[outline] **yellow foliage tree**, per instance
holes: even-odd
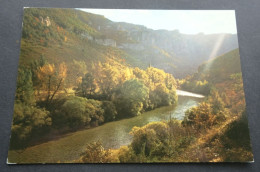
[[[119,83],[120,73],[118,69],[107,63],[101,64],[100,62],[97,66],[96,71],[94,74],[94,76],[96,79],[98,87],[101,93],[101,94],[105,95],[109,98],[111,96],[111,92],[113,88],[115,88],[118,83]]]
[[[47,64],[39,68],[37,75],[39,79],[42,83],[42,89],[47,90],[46,102],[47,106],[53,99],[56,94],[63,84],[65,79],[67,75],[67,67],[65,63],[61,63],[59,66],[59,68],[57,69],[54,64]]]

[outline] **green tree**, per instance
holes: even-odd
[[[50,116],[49,112],[44,109],[40,109],[36,107],[36,101],[35,99],[32,78],[32,74],[31,70],[24,68],[19,68],[18,73],[17,82],[17,86],[15,102],[14,107],[13,121],[11,139],[11,148],[16,149],[25,148],[33,135],[36,137],[40,134],[44,134],[48,131],[47,128],[52,124],[52,120]]]
[[[76,97],[68,99],[62,106],[61,109],[61,113],[64,114],[63,118],[65,118],[68,124],[71,128],[80,127],[81,127],[89,123],[91,120],[90,114],[86,113],[86,100],[83,98],[77,97]]]
[[[145,102],[148,97],[149,91],[147,87],[140,81],[136,79],[132,79],[125,82],[124,83],[115,93],[113,97],[113,101],[115,104],[117,109],[118,115],[119,118],[130,117],[135,116],[140,114],[143,109],[143,102]]]
[[[164,84],[160,84],[158,85],[157,85],[154,91],[154,94],[155,92],[157,98],[155,100],[155,104],[156,102],[157,106],[164,106],[174,104],[176,103],[177,97],[175,94],[174,96],[175,92],[176,91],[169,91],[165,85]]]
[[[77,91],[81,93],[79,94],[83,96],[83,97],[92,98],[95,91],[96,87],[95,81],[93,75],[91,73],[87,73],[82,79],[82,83],[80,84],[80,88],[77,89],[80,91]]]
[[[18,71],[17,83],[16,96],[16,100],[18,100],[22,102],[26,105],[35,105],[35,99],[32,80],[32,75],[31,70],[24,68],[19,68]]]
[[[71,96],[67,98],[67,99],[56,112],[53,118],[54,118],[54,123],[59,126],[64,127],[69,126],[70,129],[77,129],[86,126],[91,126],[89,125],[97,126],[105,121],[104,120],[104,111],[102,108],[102,102],[95,100],[74,96]]]
[[[104,110],[104,118],[105,122],[107,122],[115,120],[117,116],[117,113],[116,108],[113,102],[109,101],[103,101],[102,103],[102,107]]]
[[[48,63],[45,57],[43,56],[45,55],[41,55],[40,58],[33,61],[30,66],[31,66],[32,76],[33,86],[36,92],[37,90],[38,92],[37,91],[38,95],[41,87],[42,87],[42,83],[39,79],[37,75],[39,71],[40,68],[47,64],[48,64]]]

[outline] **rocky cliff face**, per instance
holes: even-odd
[[[101,56],[103,49],[109,49],[117,54],[118,59],[125,62],[133,67],[147,68],[150,64],[155,67],[163,69],[167,72],[172,73],[177,78],[181,78],[193,73],[197,70],[198,66],[210,59],[230,51],[234,49],[238,48],[237,36],[230,34],[199,34],[191,35],[183,34],[178,31],[156,30],[149,29],[144,26],[127,23],[110,21],[103,16],[84,12],[72,9],[29,9],[25,16],[23,34],[23,38],[40,45],[46,47],[53,44],[75,44],[80,39],[88,43],[81,47],[82,52],[86,49],[90,49],[98,47],[95,51],[84,53],[81,58],[87,57],[89,58],[105,58]],[[95,43],[101,45],[96,47]]]
[[[237,34],[211,34],[207,35],[203,33],[192,35],[183,34],[176,30],[175,31],[159,30],[153,30],[140,25],[118,22],[113,22],[107,19],[103,16],[96,15],[88,13],[88,19],[87,24],[92,27],[100,33],[102,38],[94,38],[87,36],[89,40],[95,40],[96,43],[108,46],[116,47],[123,50],[131,56],[133,60],[131,65],[146,68],[150,63],[156,67],[161,68],[173,74],[177,77],[180,78],[195,72],[200,64],[201,64],[212,58],[216,57],[232,50],[238,48]]]
[[[144,63],[150,63],[156,67],[162,68],[178,77],[183,77],[195,71],[199,65],[208,60],[223,54],[232,50],[238,48],[237,35],[227,34],[220,34],[204,35],[206,34],[188,35],[182,34],[176,31],[168,31],[158,30],[156,31],[147,29],[146,31],[133,32],[129,32],[128,39],[132,40],[132,43],[127,43],[119,44],[118,47],[130,53],[134,51],[136,56]]]

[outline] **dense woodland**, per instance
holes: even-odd
[[[145,71],[138,68],[126,68],[120,70],[106,63],[104,64],[99,63],[91,72],[85,73],[74,90],[66,90],[66,78],[67,68],[64,62],[57,67],[53,64],[49,64],[41,59],[41,62],[34,62],[33,65],[40,64],[40,66],[32,67],[33,71],[28,68],[23,69],[19,68],[18,75],[16,97],[12,130],[12,138],[11,147],[18,148],[26,143],[42,134],[49,132],[53,129],[57,129],[62,131],[67,130],[74,130],[86,127],[97,126],[110,121],[136,116],[147,110],[151,110],[157,107],[177,104],[177,98],[175,90],[176,86],[175,78],[161,70],[150,67]],[[70,94],[69,91],[74,92]]]
[[[88,163],[124,162],[128,163],[141,162],[192,162],[249,161],[253,158],[250,142],[247,120],[239,53],[238,48],[232,51],[201,64],[196,72],[180,79],[175,79],[172,73],[168,73],[161,69],[154,67],[149,63],[140,66],[140,61],[130,54],[114,46],[101,45],[93,40],[107,38],[115,40],[119,43],[127,43],[135,41],[126,39],[127,32],[111,32],[101,31],[96,27],[108,25],[108,20],[103,17],[73,10],[43,9],[26,9],[24,15],[23,31],[21,45],[21,53],[17,78],[17,87],[15,99],[10,150],[16,151],[25,150],[30,146],[42,143],[52,137],[79,130],[97,127],[108,122],[134,117],[140,115],[144,112],[163,106],[177,105],[178,99],[176,88],[206,95],[205,99],[197,106],[186,111],[184,120],[180,121],[173,119],[167,121],[153,122],[141,127],[134,127],[130,133],[133,138],[131,144],[122,146],[118,149],[104,149],[100,140],[86,145],[86,149],[75,162]],[[91,36],[91,40],[84,37],[82,35]]]

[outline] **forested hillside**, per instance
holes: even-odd
[[[242,85],[242,80],[241,69],[239,52],[238,48],[220,56],[214,58],[206,62],[205,62],[199,66],[197,71],[193,74],[188,76],[184,79],[178,80],[178,84],[182,89],[191,91],[204,94],[209,94],[210,92],[210,88],[220,84],[221,83],[227,82],[231,79],[240,78],[241,83]]]
[[[177,32],[179,31],[152,30],[143,26],[125,23],[117,23],[109,20],[102,16],[84,12],[79,10],[67,9],[25,9],[24,18],[23,39],[21,48],[22,54],[21,61],[26,62],[31,59],[26,58],[24,61],[23,57],[28,56],[35,59],[43,55],[54,63],[58,63],[64,59],[71,64],[73,60],[86,62],[87,67],[99,60],[104,61],[108,58],[113,61],[121,63],[125,61],[130,66],[145,69],[151,64],[155,67],[162,69],[178,78],[181,78],[196,71],[197,67],[211,56],[216,46],[220,45],[214,55],[220,55],[238,47],[236,35],[226,34],[218,34],[206,35],[202,33],[195,35],[187,35]],[[56,57],[53,59],[54,53]]]

